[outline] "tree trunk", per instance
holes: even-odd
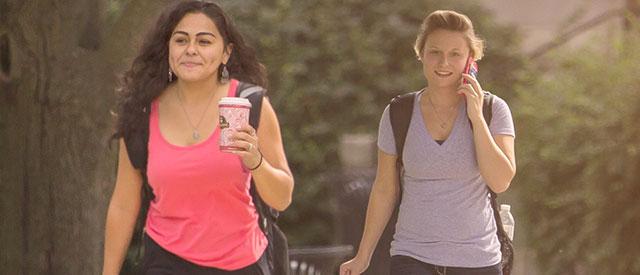
[[[116,144],[109,149],[108,138],[113,129],[110,111],[115,107],[115,69],[121,69],[138,48],[134,44],[139,41],[150,19],[155,17],[166,1],[132,1],[111,26],[105,26],[106,0],[49,0],[37,1],[5,0],[0,5],[0,36],[8,37],[7,58],[1,63],[10,63],[10,69],[0,82],[0,193],[0,268],[3,274],[99,274],[101,269],[104,219],[115,176]],[[129,10],[145,10],[135,16],[129,16]]]

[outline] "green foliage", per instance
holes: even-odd
[[[223,6],[235,20],[245,37],[258,50],[258,55],[269,71],[271,100],[279,116],[287,155],[296,179],[293,205],[284,213],[281,222],[293,245],[327,244],[333,242],[336,229],[333,220],[340,206],[334,199],[341,183],[336,177],[340,172],[337,150],[338,137],[344,133],[377,133],[379,118],[385,106],[394,95],[420,89],[425,85],[421,66],[413,51],[413,44],[423,18],[430,12],[437,9],[455,9],[470,16],[478,32],[489,41],[486,58],[480,62],[480,79],[485,88],[503,96],[509,97],[510,87],[519,80],[517,72],[523,65],[516,53],[519,38],[513,29],[497,25],[486,10],[465,1],[388,1],[350,0],[298,1],[274,0],[270,1],[235,1],[223,2]]]
[[[519,160],[517,183],[520,189],[520,199],[526,209],[526,227],[520,227],[527,232],[531,245],[537,252],[540,266],[545,268],[545,274],[575,274],[578,268],[590,270],[592,274],[640,274],[639,248],[640,207],[636,200],[640,194],[640,130],[636,120],[640,115],[640,51],[631,42],[615,51],[613,45],[606,45],[610,50],[603,54],[602,49],[584,49],[577,51],[564,51],[550,57],[556,66],[518,89],[518,102],[514,106],[518,135],[517,149]]]
[[[106,16],[106,25],[113,25],[116,20],[120,17],[129,0],[109,0],[105,2],[106,6],[105,10]]]

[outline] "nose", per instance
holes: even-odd
[[[444,66],[449,65],[448,63],[448,59],[446,55],[441,55],[439,58],[438,63],[439,65]]]
[[[187,47],[186,50],[187,55],[196,55],[197,53],[196,44],[195,46],[195,41],[191,42],[190,42]]]

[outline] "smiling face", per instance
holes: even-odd
[[[227,45],[225,50],[224,40],[214,22],[208,17],[201,13],[191,13],[184,16],[177,25],[173,32],[169,42],[169,64],[171,69],[175,74],[179,80],[193,82],[211,79],[217,81],[218,69],[221,63],[227,64],[231,53],[231,45]]]
[[[461,83],[461,75],[463,71],[470,52],[469,45],[462,32],[439,29],[434,31],[428,35],[424,47],[423,55],[421,59],[423,66],[423,73],[428,82],[430,87],[447,88],[452,88],[456,89]]]

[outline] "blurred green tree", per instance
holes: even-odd
[[[637,37],[619,45],[605,43],[608,50],[588,46],[579,50],[571,49],[560,50],[546,57],[547,67],[543,73],[532,73],[531,81],[518,88],[518,98],[514,108],[518,134],[517,148],[519,159],[517,182],[521,201],[525,209],[521,212],[526,226],[520,227],[529,235],[530,245],[536,250],[539,264],[545,269],[545,274],[640,274],[640,249],[637,245],[640,241],[640,205],[636,202],[640,194],[640,129],[636,120],[640,115],[640,53]],[[593,44],[602,45],[602,40]]]

